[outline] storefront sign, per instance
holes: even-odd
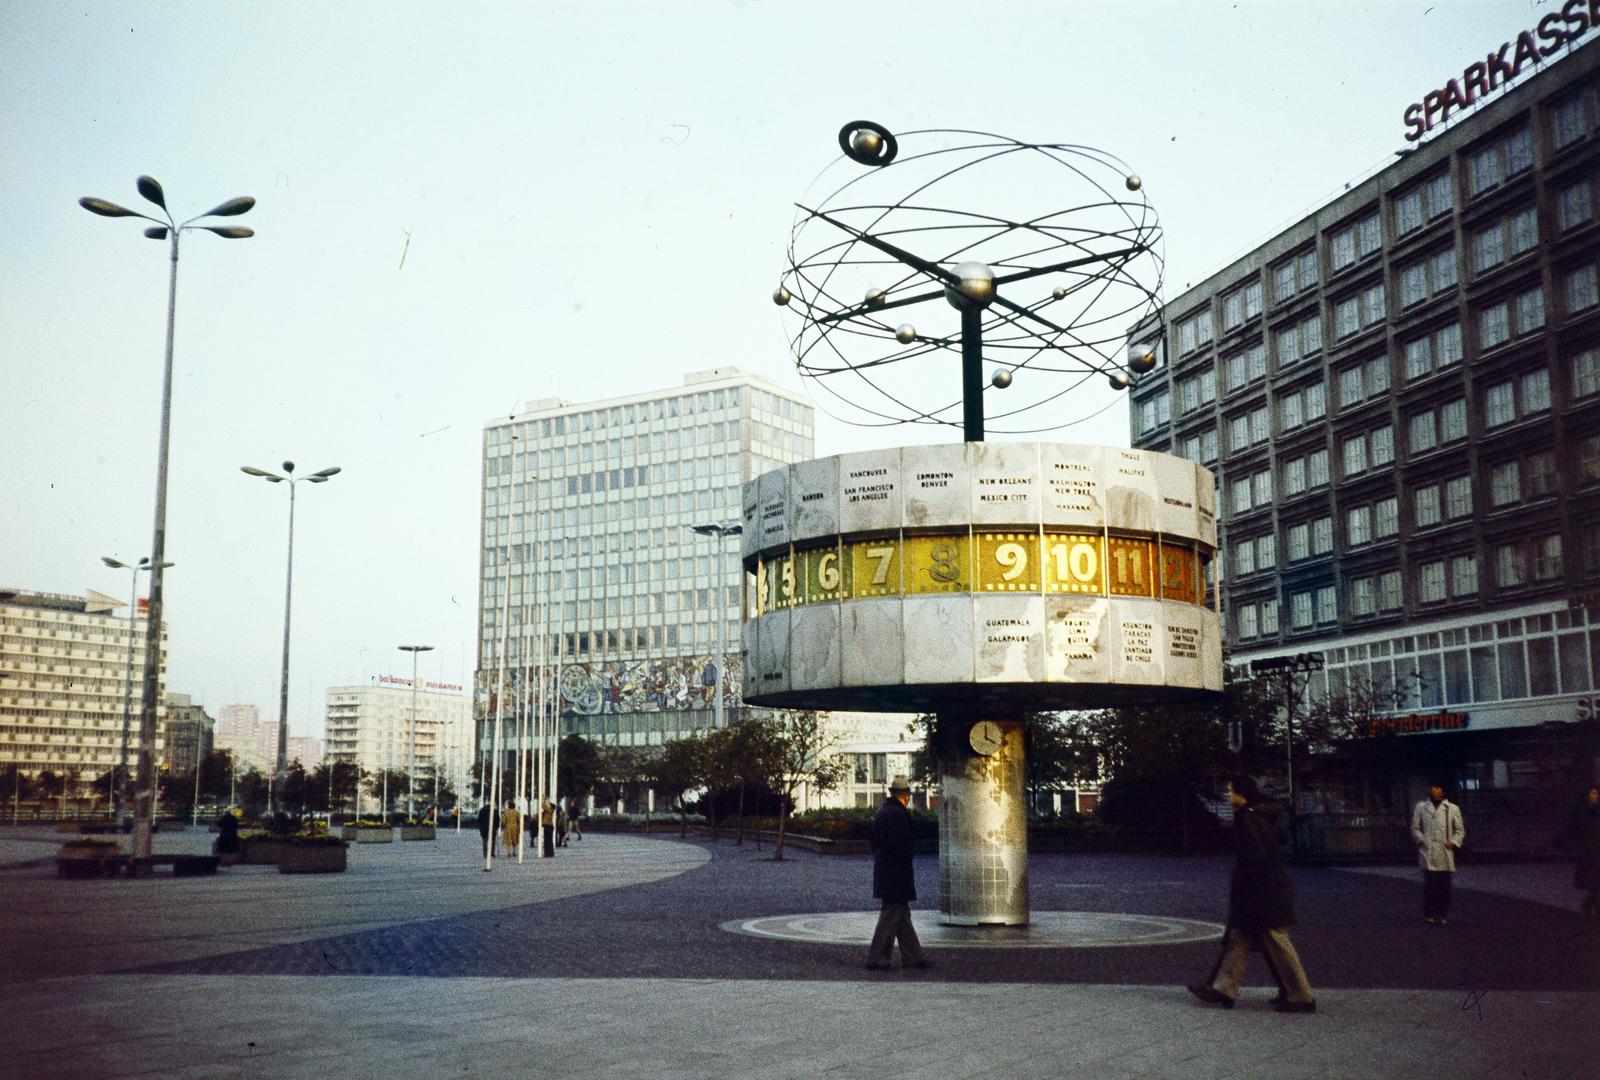
[[[1370,718],[1363,724],[1367,736],[1378,736],[1386,734],[1401,734],[1431,731],[1462,730],[1468,727],[1469,715],[1464,712],[1441,712],[1429,714],[1410,714],[1404,716]]]
[[[432,691],[456,693],[462,692],[463,688],[460,684],[447,684],[431,682],[422,680],[418,689],[424,691]],[[377,680],[380,685],[390,685],[410,688],[412,684],[412,679],[385,674],[377,676]]]
[[[1421,101],[1410,105],[1404,110],[1405,141],[1416,142],[1436,125],[1447,121],[1453,111],[1466,108],[1517,77],[1529,65],[1538,64],[1600,24],[1600,0],[1567,0],[1559,9],[1545,14],[1532,29],[1521,32],[1515,40],[1503,43],[1483,59],[1469,64],[1458,78],[1449,79],[1442,87],[1427,93]]]

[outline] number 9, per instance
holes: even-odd
[[[1002,566],[1008,568],[1002,575],[1003,580],[1011,581],[1023,574],[1027,567],[1028,558],[1025,548],[1019,544],[1012,541],[999,545],[995,551],[996,561]]]

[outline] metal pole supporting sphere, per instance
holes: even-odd
[[[256,201],[250,197],[235,197],[188,221],[177,223],[168,211],[163,189],[152,177],[140,176],[135,184],[140,195],[160,209],[162,218],[156,218],[95,197],[80,198],[79,204],[92,213],[107,217],[135,217],[154,223],[144,234],[151,239],[169,240],[170,262],[155,510],[150,560],[151,570],[140,718],[140,739],[136,788],[137,810],[133,841],[134,857],[150,856],[154,809],[154,748],[161,675],[163,596],[167,484],[170,438],[176,287],[180,234],[188,228],[201,228],[228,239],[253,236],[249,228],[200,225],[195,223],[212,216],[235,216],[249,210]]]

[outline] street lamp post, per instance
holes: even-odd
[[[127,564],[111,557],[102,557],[103,564],[112,569],[127,569],[131,571],[131,585],[127,664],[125,676],[123,719],[116,781],[114,792],[115,803],[113,817],[120,824],[126,797],[126,790],[131,713],[131,684],[134,655],[134,626],[137,616],[137,579],[139,572],[151,569],[149,557],[141,557],[136,565]],[[167,562],[163,567],[172,567],[175,563]]]
[[[407,811],[408,820],[414,820],[414,800],[416,757],[417,697],[418,687],[418,653],[434,649],[429,645],[400,645],[399,650],[410,652],[413,658],[412,701],[410,734],[410,748],[408,772]],[[435,760],[437,766],[437,748],[435,748]]]
[[[165,221],[92,196],[79,199],[79,204],[90,212],[107,217],[137,217],[154,223],[143,231],[146,237],[157,240],[170,239],[170,265],[155,513],[150,559],[151,573],[141,705],[137,785],[137,806],[133,850],[135,857],[149,857],[153,824],[154,746],[159,689],[163,602],[166,501],[170,431],[176,286],[180,233],[192,228],[203,229],[228,239],[253,237],[253,229],[239,226],[196,225],[206,217],[240,216],[256,204],[252,197],[236,197],[180,224],[175,222],[167,209],[162,186],[150,176],[140,176],[135,183],[140,195],[162,210]]]
[[[727,657],[725,634],[726,585],[722,567],[717,566],[713,575],[716,585],[715,603],[718,650],[715,667],[714,727],[719,730],[725,726],[724,683],[724,669]],[[742,534],[742,525],[737,523],[729,524],[703,523],[689,526],[697,534],[724,539]],[[722,550],[718,550],[716,562],[720,562]]]
[[[283,461],[283,475],[250,466],[242,466],[240,471],[275,484],[287,481],[289,485],[289,512],[285,607],[280,690],[280,705],[278,739],[271,808],[274,813],[278,811],[287,773],[286,755],[288,732],[287,714],[289,677],[295,490],[295,485],[302,480],[319,485],[343,470],[339,467],[330,467],[302,477],[293,477],[294,465],[293,461]]]
[[[1294,704],[1296,695],[1295,676],[1323,670],[1325,658],[1321,652],[1304,652],[1290,656],[1276,657],[1251,661],[1251,672],[1256,675],[1282,671],[1284,680],[1286,723],[1286,767],[1289,821],[1292,853],[1298,855],[1298,832],[1295,826],[1295,796],[1293,766]]]

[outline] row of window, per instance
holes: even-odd
[[[1468,199],[1479,199],[1533,168],[1533,130],[1527,124],[1497,135],[1462,154],[1460,176]],[[1454,210],[1452,178],[1448,166],[1409,185],[1390,199],[1395,239],[1410,236]],[[1537,245],[1538,231],[1533,208],[1525,208],[1512,213],[1472,236],[1476,270],[1482,272]],[[1377,255],[1383,246],[1382,218],[1378,209],[1371,210],[1328,231],[1325,237],[1329,271],[1336,275]],[[1276,306],[1316,288],[1319,280],[1317,247],[1314,243],[1267,267],[1265,278],[1273,284],[1272,301]],[[1586,88],[1552,107],[1548,114],[1552,145],[1558,151],[1588,136],[1593,129],[1593,92]],[[1253,278],[1222,293],[1221,304],[1224,332],[1237,329],[1263,310],[1262,280]],[[1426,264],[1414,264],[1423,277],[1439,275],[1436,284],[1413,278],[1406,283],[1403,304],[1407,306],[1454,284],[1456,274],[1453,251],[1432,255]],[[1563,232],[1592,219],[1594,209],[1587,179],[1570,184],[1556,193],[1557,225]],[[1214,340],[1210,305],[1176,320],[1178,357],[1185,356]]]
[[[731,387],[658,398],[648,401],[607,406],[545,418],[518,425],[497,426],[486,431],[486,446],[496,448],[534,437],[547,438],[573,433],[584,433],[648,421],[700,415],[746,405],[787,421],[810,424],[813,412],[810,405],[752,387]]]

